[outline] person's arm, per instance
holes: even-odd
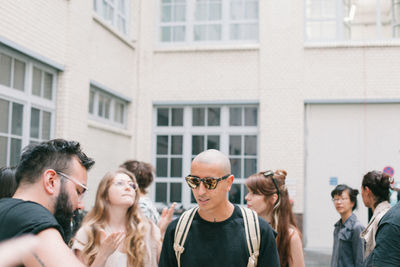
[[[376,235],[376,245],[372,253],[372,258],[373,266],[385,267],[394,266],[400,266],[400,226],[392,224],[386,223],[378,227],[378,231]]]
[[[0,265],[4,267],[7,266],[16,266],[22,263],[22,259],[31,254],[35,247],[39,246],[39,242],[37,237],[33,235],[29,235],[25,236],[22,236],[5,241],[0,243],[0,257],[1,261]]]
[[[257,266],[280,267],[280,262],[275,239],[272,228],[270,227],[268,223],[261,219],[259,219],[260,224],[261,240]]]
[[[292,267],[303,267],[305,266],[304,259],[303,248],[302,241],[298,232],[298,231],[295,230],[290,240],[291,256],[289,259],[289,266]]]
[[[169,208],[165,207],[162,212],[160,219],[158,223],[158,226],[160,230],[161,234],[161,238],[163,238],[166,230],[168,226],[172,220],[173,214],[175,209],[176,203],[174,202]]]
[[[364,239],[360,237],[360,235],[364,228],[363,226],[358,224],[353,230],[352,239],[353,259],[354,257],[355,263],[354,261],[354,266],[359,267],[363,266],[364,256],[364,247],[365,249]]]
[[[76,257],[64,242],[64,241],[60,234],[55,228],[49,228],[44,230],[37,234],[37,237],[40,245],[39,245],[34,249],[32,254],[24,260],[24,265],[27,267],[68,267],[73,266],[75,267],[84,266]]]

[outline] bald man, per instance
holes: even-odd
[[[247,266],[249,255],[243,218],[239,207],[229,202],[228,197],[234,178],[231,172],[230,160],[220,151],[211,149],[203,152],[196,156],[191,165],[191,173],[185,178],[191,189],[199,207],[194,217],[184,245],[184,250],[180,258],[180,266],[200,267],[223,266]],[[260,226],[261,240],[257,266],[280,267],[274,232],[267,222],[258,217]],[[160,258],[159,267],[165,267],[178,266],[177,260],[173,246],[175,230],[179,219],[175,219],[167,228]]]

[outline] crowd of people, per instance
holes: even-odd
[[[292,205],[285,182],[287,174],[285,170],[268,170],[255,173],[244,181],[249,193],[245,196],[247,209],[229,202],[228,195],[234,181],[229,158],[220,151],[212,149],[200,153],[192,161],[189,175],[185,179],[198,205],[186,211],[173,221],[175,203],[159,213],[148,195],[148,188],[154,180],[154,169],[151,164],[135,160],[124,161],[115,171],[107,172],[98,184],[94,205],[88,213],[77,212],[84,210],[83,198],[87,189],[87,173],[95,162],[82,151],[79,142],[56,139],[28,146],[23,150],[17,167],[2,167],[0,171],[0,266],[16,266],[20,264],[27,266],[127,266],[132,267],[151,266],[244,266],[305,267],[302,236],[292,211]],[[358,190],[343,184],[337,186],[331,193],[334,205],[340,216],[333,229],[334,240],[331,266],[400,266],[400,203],[392,207],[389,202],[392,178],[380,171],[370,171],[362,178],[361,193],[364,205],[372,210],[373,214],[366,228],[361,224],[353,212],[357,207]]]

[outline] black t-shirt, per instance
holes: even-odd
[[[396,266],[400,266],[400,201],[386,213],[382,218],[379,224],[378,229],[376,235],[376,245],[371,255],[373,263],[373,266],[383,267]]]
[[[22,199],[4,198],[0,200],[0,242],[7,239],[30,233],[33,234],[37,234],[49,228],[54,228],[59,231],[63,238],[64,234],[62,228],[58,223],[54,216],[50,212],[50,211],[41,205],[35,202],[20,200]]]
[[[234,211],[231,217],[224,221],[220,222],[209,222],[202,219],[197,212],[192,223],[184,245],[184,251],[180,259],[182,267],[206,267],[237,266],[247,266],[249,255],[244,227],[243,217],[239,207],[235,205]],[[258,266],[280,267],[279,258],[276,246],[274,232],[267,222],[259,217],[261,238],[260,247],[260,254],[258,257]],[[178,219],[176,219],[167,228],[160,258],[159,267],[168,267],[177,266],[177,261],[173,247],[175,230]]]

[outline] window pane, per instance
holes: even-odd
[[[197,41],[207,40],[207,25],[195,25],[194,28],[194,40]]]
[[[205,124],[205,109],[203,108],[193,108],[192,111],[192,125],[195,126],[204,126]]]
[[[171,154],[174,155],[180,155],[182,154],[183,136],[179,135],[180,136],[171,136]]]
[[[125,111],[125,104],[116,102],[115,104],[114,119],[115,121],[120,123],[124,123]]]
[[[218,135],[208,136],[207,139],[207,149],[215,149],[219,150],[220,148],[220,137]]]
[[[257,126],[257,108],[255,107],[249,107],[244,109],[245,113],[245,126]]]
[[[170,186],[171,186],[170,197],[170,202],[181,202],[182,184],[180,183],[171,183]]]
[[[89,101],[89,113],[92,114],[94,113],[94,102],[95,92],[92,90],[90,90]]]
[[[231,158],[230,160],[231,164],[232,174],[233,174],[235,178],[242,178],[241,169],[241,159],[233,159]]]
[[[229,139],[229,155],[241,155],[241,136],[230,136]]]
[[[248,193],[248,189],[247,186],[244,185],[243,188],[244,193],[243,194],[244,198]],[[244,199],[244,204],[247,204],[247,202],[245,198]]]
[[[245,18],[248,19],[257,19],[258,17],[258,1],[247,1],[245,5]]]
[[[50,100],[52,99],[52,91],[53,85],[52,87],[53,81],[53,75],[49,73],[45,73],[44,78],[44,92],[43,97]]]
[[[170,173],[171,173],[170,177],[182,177],[182,158],[171,158],[171,168]]]
[[[241,126],[242,124],[242,108],[238,108],[234,107],[236,108],[230,108],[229,111],[230,116],[229,119],[230,120],[229,125],[232,126]]]
[[[104,116],[107,120],[108,119],[110,118],[110,114],[111,100],[109,97],[105,97],[104,100]]]
[[[204,151],[204,136],[197,135],[193,135],[192,138],[192,155],[196,155]]]
[[[160,126],[168,126],[168,115],[169,109],[167,108],[158,108],[157,111],[157,125]]]
[[[8,101],[1,99],[0,100],[0,132],[4,133],[8,133],[9,113],[9,101]],[[3,164],[2,166],[4,166]]]
[[[0,53],[0,84],[2,84],[6,86],[11,86],[11,57],[8,56]]]
[[[7,149],[7,137],[0,136],[0,166],[7,166],[7,154],[8,156]]]
[[[245,136],[245,155],[257,155],[257,136]]]
[[[209,20],[220,20],[222,18],[221,5],[221,1],[214,1],[210,3],[209,10]]]
[[[181,108],[172,108],[172,126],[183,126],[183,109]]]
[[[241,196],[241,185],[239,184],[232,184],[231,190],[229,192],[229,201],[235,204],[240,204]]]
[[[220,108],[208,108],[208,126],[219,126],[220,124]]]
[[[196,3],[195,17],[196,21],[203,21],[207,20],[207,2],[203,1],[201,1],[197,0]]]
[[[206,26],[208,27],[208,34],[207,39],[210,40],[216,41],[217,40],[221,40],[222,36],[221,29],[221,25],[217,24],[213,25]]]
[[[171,28],[170,26],[168,27],[161,27],[161,41],[164,42],[170,42],[171,40]]]
[[[157,137],[157,154],[160,155],[167,155],[168,153],[168,137],[167,135],[163,136],[159,135]]]
[[[230,17],[232,20],[236,20],[244,18],[243,17],[243,9],[244,11],[243,5],[241,0],[232,0],[231,2]]]
[[[40,110],[36,109],[37,108],[32,108],[31,111],[31,115],[30,132],[30,137],[33,138],[39,138],[39,134],[40,116]]]
[[[168,159],[166,158],[157,158],[156,163],[156,176],[159,177],[167,177],[168,165]]]
[[[156,187],[155,194],[156,195],[155,200],[157,202],[161,202],[166,203],[167,201],[167,183],[156,183]]]
[[[23,105],[15,103],[13,103],[12,108],[12,124],[11,133],[17,135],[22,136],[22,129],[23,111]]]
[[[245,166],[244,167],[244,171],[245,171],[244,175],[246,178],[253,174],[257,172],[257,160],[255,159],[245,159],[244,162]]]
[[[173,28],[173,40],[176,41],[185,41],[185,27],[183,26],[176,26],[174,27]]]
[[[50,139],[51,125],[51,114],[50,112],[42,111],[42,134],[41,138],[45,140],[49,140]]]
[[[15,60],[14,63],[14,77],[13,86],[14,88],[19,90],[24,91],[25,81],[25,63],[21,61],[17,60]]]
[[[21,145],[22,143],[20,139],[11,138],[10,155],[10,166],[15,166],[18,164],[21,152]]]
[[[175,5],[174,8],[174,21],[185,21],[185,7],[186,9],[185,5]]]
[[[37,96],[41,96],[41,70],[40,70],[35,67],[33,69],[32,86],[32,94]]]
[[[172,15],[171,12],[172,10],[170,5],[166,5],[162,7],[162,16],[161,21],[164,22],[171,22]]]

